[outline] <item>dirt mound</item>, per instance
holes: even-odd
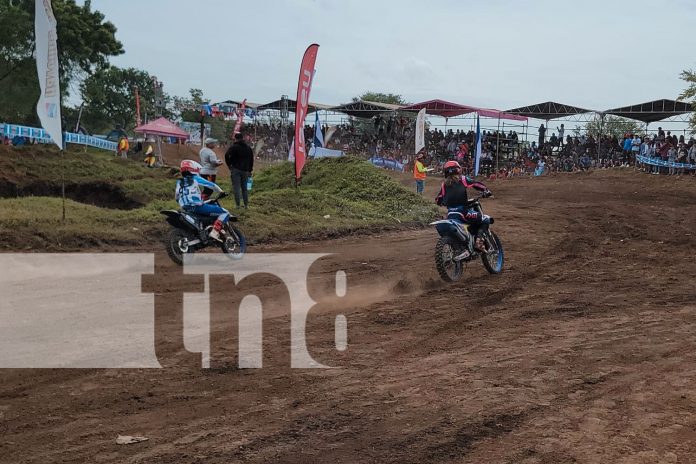
[[[65,183],[65,193],[66,197],[78,202],[111,209],[123,209],[127,210],[144,206],[145,202],[140,202],[130,197],[126,191],[120,186],[105,182],[86,182],[84,183]],[[9,181],[0,182],[0,198],[7,198],[31,196],[62,196],[62,187],[61,183],[36,181],[20,184]]]
[[[153,192],[153,185],[169,182],[172,177],[170,170],[164,169],[151,170],[132,160],[121,160],[106,152],[100,151],[89,151],[71,146],[62,154],[54,147],[42,145],[32,145],[20,147],[0,146],[0,198],[13,198],[33,196],[61,197],[64,182],[66,197],[78,202],[113,209],[131,209],[140,207],[152,200],[153,194],[161,196],[161,192]],[[171,188],[167,188],[167,197],[171,196]]]
[[[338,268],[348,275],[347,303],[326,306],[308,320],[308,344],[315,359],[342,369],[288,369],[289,315],[273,307],[265,316],[264,334],[270,334],[262,369],[238,369],[216,365],[211,372],[179,365],[159,370],[5,370],[0,388],[0,414],[5,431],[0,442],[2,462],[99,462],[291,462],[545,463],[596,462],[690,462],[695,454],[693,402],[696,397],[696,301],[693,278],[696,273],[696,182],[691,178],[674,179],[629,172],[597,172],[591,176],[564,175],[489,183],[497,197],[485,203],[486,211],[497,219],[494,227],[506,250],[506,272],[490,277],[478,262],[466,267],[466,280],[456,285],[438,284],[432,256],[436,235],[432,229],[263,249],[267,251],[332,252],[319,266],[316,281],[332,281]],[[349,349],[342,354],[333,350],[335,313],[344,313],[348,319]],[[114,437],[126,433],[149,437],[147,444],[119,448]],[[259,283],[257,295],[273,299],[279,289]],[[233,340],[232,333],[213,328],[220,340]],[[163,350],[173,360],[183,359],[183,353]],[[107,302],[117,311],[122,302]]]

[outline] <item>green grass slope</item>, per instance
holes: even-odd
[[[68,150],[63,158],[52,148],[39,146],[14,149],[3,147],[0,151],[0,238],[5,249],[70,249],[116,245],[139,245],[160,241],[168,227],[158,210],[177,207],[172,198],[177,174],[172,168],[148,169],[136,162],[116,159],[110,154]],[[273,166],[256,173],[248,210],[237,211],[231,198],[223,200],[223,206],[240,215],[240,226],[252,243],[267,241],[333,236],[359,231],[383,230],[424,225],[438,213],[435,206],[402,186],[382,171],[361,160],[348,158],[312,160],[306,165],[301,186],[294,187],[293,164],[285,163]],[[62,221],[62,200],[58,197],[63,171],[68,192],[66,222]],[[231,191],[229,179],[219,179],[224,190]]]

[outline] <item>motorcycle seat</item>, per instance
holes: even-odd
[[[185,215],[186,214],[194,218],[199,221],[205,226],[209,225],[213,223],[214,223],[217,218],[216,216],[202,215],[194,213],[189,211],[185,211]]]

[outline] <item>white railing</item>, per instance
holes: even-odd
[[[40,143],[53,143],[52,139],[43,129],[4,123],[0,123],[0,136],[6,136],[11,139],[17,136],[30,138],[35,140]],[[117,143],[100,138],[77,133],[64,132],[64,142],[89,146],[101,149],[115,152],[117,149]]]

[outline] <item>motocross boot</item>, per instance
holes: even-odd
[[[222,223],[220,220],[216,220],[214,224],[213,223],[213,228],[209,234],[209,238],[213,240],[220,241],[220,232],[222,228]]]

